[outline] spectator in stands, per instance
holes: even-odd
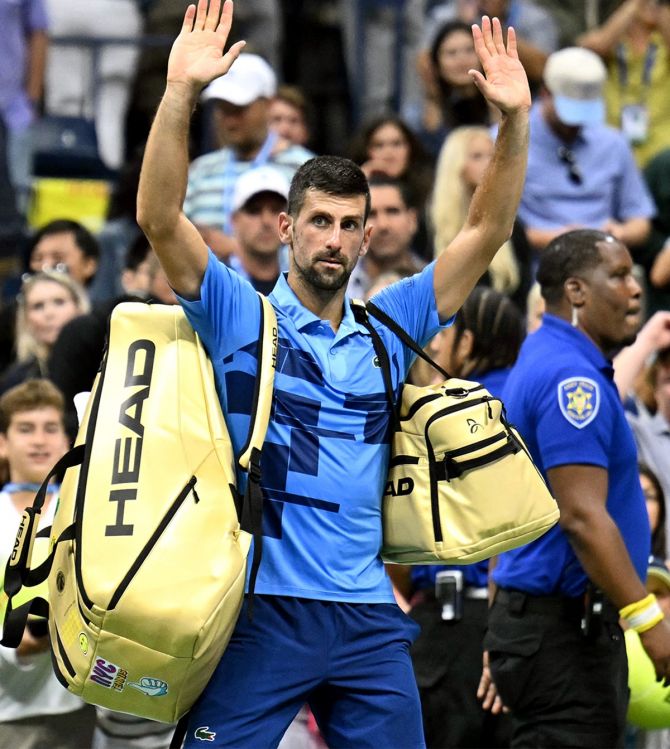
[[[41,271],[57,269],[68,273],[74,281],[85,287],[90,284],[97,270],[100,252],[97,240],[84,226],[74,221],[64,219],[53,221],[42,227],[35,233],[29,247],[28,265],[31,272],[36,273]]]
[[[539,82],[542,78],[543,68],[548,55],[558,48],[558,33],[556,24],[551,14],[537,5],[533,0],[447,0],[435,6],[428,16],[425,24],[424,49],[430,49],[438,29],[446,22],[457,18],[468,24],[478,22],[483,15],[499,17],[504,26],[513,26],[517,34],[518,54],[531,82]]]
[[[351,274],[347,290],[348,295],[353,298],[363,298],[368,290],[382,274],[394,271],[403,275],[417,273],[427,264],[413,249],[418,226],[417,209],[412,206],[406,186],[401,181],[382,175],[369,178],[370,194],[369,224],[373,227],[367,253],[361,258]]]
[[[536,4],[550,12],[557,25],[559,34],[559,41],[558,48],[574,46],[579,36],[605,22],[622,0],[535,0]]]
[[[635,255],[636,262],[644,268],[647,281],[647,305],[648,313],[663,309],[670,310],[670,147],[652,159],[644,170],[644,177],[658,210],[652,221],[651,232],[645,244],[636,250]]]
[[[403,181],[406,185],[411,205],[416,208],[419,222],[416,241],[417,251],[426,259],[432,258],[428,244],[428,231],[425,218],[425,210],[432,187],[433,179],[433,169],[429,157],[415,133],[402,118],[392,115],[384,115],[369,122],[355,135],[350,151],[352,159],[358,164],[369,179],[375,175],[380,175]]]
[[[16,359],[4,372],[0,378],[0,394],[31,377],[47,377],[49,352],[64,325],[78,315],[89,311],[89,303],[85,291],[66,273],[51,271],[42,271],[25,279],[18,300],[15,335],[16,347]]]
[[[493,154],[493,140],[488,128],[473,126],[457,128],[448,136],[440,152],[431,202],[430,217],[435,238],[434,248],[436,257],[447,246],[465,223],[473,194],[480,182]],[[517,218],[511,237],[496,254],[481,282],[512,297],[519,308],[524,311],[532,279],[531,262],[531,252],[522,223]]]
[[[122,165],[125,155],[124,135],[125,119],[139,52],[137,41],[142,32],[142,20],[138,1],[132,0],[46,0],[52,35],[83,37],[90,41],[90,45],[55,44],[50,47],[47,65],[46,100],[46,113],[52,115],[83,117],[94,120],[100,157],[109,169],[118,170]],[[98,39],[107,37],[128,40],[123,44],[99,44]]]
[[[670,98],[667,93],[670,88],[670,5],[660,4],[655,0],[624,0],[616,11],[603,25],[588,32],[579,38],[578,43],[600,55],[608,65],[608,77],[605,89],[608,119],[612,125],[621,129],[631,145],[639,166],[644,167],[657,153],[670,146]]]
[[[454,128],[464,125],[487,125],[493,118],[492,111],[467,71],[479,68],[469,24],[456,19],[444,24],[438,31],[431,47],[428,65],[422,66],[425,91],[419,133],[422,141],[431,154],[437,155],[445,138]]]
[[[3,62],[0,77],[0,117],[6,133],[6,148],[0,155],[8,170],[18,200],[17,207],[20,213],[25,213],[30,186],[31,166],[31,140],[30,127],[34,121],[43,94],[45,60],[48,42],[47,32],[48,26],[43,0],[25,0],[21,2],[2,0],[0,4],[0,26],[2,37],[2,50]]]
[[[261,57],[251,54],[241,54],[227,75],[214,80],[202,93],[202,101],[212,102],[214,120],[222,147],[195,160],[190,169],[184,212],[200,228],[204,238],[219,257],[226,258],[238,248],[232,236],[232,204],[236,178],[249,169],[268,164],[278,168],[289,181],[299,166],[313,155],[302,146],[293,145],[268,128],[268,112],[270,101],[276,92],[276,79],[274,71]]]
[[[426,745],[434,749],[441,747],[495,747],[507,745],[509,727],[502,717],[483,711],[477,692],[482,666],[482,644],[487,622],[488,598],[487,584],[489,560],[456,568],[440,565],[422,565],[390,568],[391,578],[400,588],[404,587],[411,607],[410,615],[421,627],[421,633],[410,650],[421,698]],[[437,334],[427,347],[435,362],[455,377],[461,377],[482,383],[494,397],[500,397],[504,384],[524,338],[524,319],[518,308],[506,297],[491,289],[476,287],[457,314],[453,325]],[[461,590],[462,616],[445,617],[442,609],[444,602],[436,586],[437,573],[458,570],[463,577],[463,586]],[[436,384],[442,382],[442,376],[432,369]]]
[[[93,710],[63,688],[55,677],[51,663],[49,639],[44,620],[29,620],[20,644],[16,650],[0,646],[0,732],[3,747],[66,749],[79,749],[90,746]],[[0,398],[0,461],[4,473],[0,495],[0,575],[4,576],[5,563],[13,547],[23,510],[33,502],[35,493],[51,468],[68,449],[68,441],[63,426],[63,398],[55,386],[45,380],[30,380],[11,389]],[[50,484],[42,511],[40,526],[45,528],[51,525],[56,507],[57,484]],[[33,550],[33,560],[37,563],[48,555],[48,538],[36,540]],[[46,590],[33,588],[33,595],[46,595]]]
[[[651,555],[665,560],[667,556],[666,533],[666,521],[667,509],[665,503],[665,496],[658,478],[654,472],[643,463],[638,463],[639,476],[649,516],[651,535]]]
[[[239,246],[239,252],[228,257],[228,264],[251,283],[256,290],[266,295],[271,292],[279,276],[281,262],[280,253],[282,245],[279,235],[279,218],[281,213],[287,209],[289,184],[281,172],[270,166],[265,166],[247,171],[237,180],[233,201],[232,223],[234,236]]]
[[[277,91],[270,103],[269,112],[269,127],[282,138],[295,145],[307,146],[310,139],[310,106],[306,98],[300,89],[294,86],[283,85],[278,87]]]
[[[570,228],[581,227],[600,229],[611,234],[633,250],[647,239],[655,207],[636,165],[629,145],[621,133],[603,124],[605,110],[603,93],[606,71],[601,59],[588,49],[566,48],[550,55],[545,72],[545,85],[539,103],[532,109],[528,173],[519,211],[532,246],[540,252],[553,238]]]
[[[629,402],[626,415],[633,431],[638,450],[639,459],[645,463],[657,476],[666,497],[670,497],[670,346],[659,351],[649,370],[649,379],[652,386],[656,409],[655,413],[649,413],[638,400],[633,406]],[[670,534],[670,528],[666,527],[666,532]]]

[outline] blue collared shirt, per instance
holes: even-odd
[[[34,32],[48,31],[48,22],[43,0],[0,0],[0,34],[2,38],[2,55],[3,63],[0,67],[0,117],[10,130],[24,130],[32,121],[34,116],[32,107],[25,89],[26,65],[28,59],[30,38]]]
[[[278,315],[279,339],[272,413],[262,457],[264,505],[263,556],[256,585],[256,593],[355,602],[392,602],[394,598],[379,553],[381,545],[381,498],[388,470],[389,446],[389,408],[369,332],[356,322],[347,301],[338,332],[303,306],[282,274],[269,298]],[[198,331],[213,363],[219,396],[237,455],[246,437],[254,390],[259,317],[258,299],[250,284],[211,255],[198,301],[180,300],[193,327]],[[433,288],[433,263],[422,272],[382,290],[374,301],[422,345],[440,329]],[[414,357],[391,332],[373,320],[389,352],[394,387],[397,391]]]
[[[608,476],[607,510],[620,532],[631,560],[641,580],[645,580],[650,546],[649,520],[638,476],[636,446],[614,382],[612,364],[587,337],[563,319],[545,313],[541,327],[526,339],[503,392],[509,419],[519,429],[533,458],[545,477],[549,469],[565,465],[591,465],[606,468]],[[502,554],[492,576],[499,586],[521,590],[536,595],[558,594],[578,597],[584,590],[588,579],[564,533],[558,525],[537,540],[523,547]]]
[[[542,115],[541,105],[537,105],[531,110],[529,156],[527,175],[518,215],[529,228],[553,229],[565,226],[576,225],[600,229],[608,219],[623,221],[636,217],[651,218],[655,213],[654,202],[636,164],[630,147],[621,133],[606,125],[584,127],[569,148],[582,179],[582,184],[575,184],[569,177],[569,166],[559,158],[559,149],[566,145],[551,129]]]

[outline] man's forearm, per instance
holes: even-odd
[[[634,568],[621,535],[613,520],[603,507],[602,512],[589,514],[583,523],[569,524],[563,527],[578,558],[591,581],[601,588],[614,605],[620,609],[633,602],[640,600],[646,595],[646,591]]]
[[[28,63],[26,73],[26,82],[25,86],[27,95],[32,102],[37,103],[41,100],[43,92],[45,67],[48,44],[48,37],[45,31],[36,31],[31,35],[29,45]]]
[[[529,129],[528,120],[528,111],[524,109],[502,117],[491,166],[487,171],[483,181],[474,194],[468,213],[467,224],[476,228],[490,238],[492,250],[491,257],[510,236],[524,185],[527,165]]]
[[[160,104],[148,138],[142,168],[138,192],[138,222],[149,237],[173,231],[181,215],[187,187],[189,161],[188,148],[190,118],[197,100],[197,93],[186,86],[169,83]]]

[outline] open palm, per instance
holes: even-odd
[[[199,0],[198,5],[189,5],[186,11],[182,28],[172,47],[168,63],[167,76],[168,83],[179,83],[201,88],[216,78],[226,73],[239,54],[245,43],[241,41],[236,43],[224,54],[223,53],[231,27],[233,15],[233,0],[225,0],[222,12],[220,0]]]
[[[485,15],[482,19],[481,27],[473,25],[473,34],[475,49],[483,69],[483,74],[475,70],[469,71],[476,85],[489,102],[506,114],[521,109],[530,107],[531,101],[530,89],[525,71],[518,57],[515,32],[511,26],[508,30],[506,46],[499,18],[491,20]]]

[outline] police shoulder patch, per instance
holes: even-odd
[[[582,429],[594,420],[599,410],[600,402],[600,392],[599,385],[594,380],[584,377],[573,377],[561,381],[558,385],[558,401],[561,412],[567,421],[578,429]]]

